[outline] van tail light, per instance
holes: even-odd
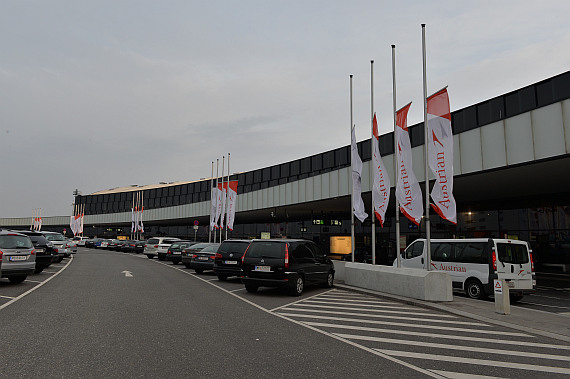
[[[531,270],[533,272],[535,272],[535,270],[533,258],[532,253],[530,253]]]
[[[289,268],[289,259],[288,244],[285,244],[285,268]]]
[[[492,252],[492,262],[493,270],[497,271],[497,267],[496,254],[495,249],[493,249]]]
[[[251,245],[250,243],[246,249],[241,259],[243,265],[245,258],[245,257],[249,248]]]
[[[214,259],[222,259],[222,255],[220,253],[216,253],[214,257]]]

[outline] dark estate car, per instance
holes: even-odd
[[[260,286],[277,287],[286,287],[292,295],[298,296],[302,294],[306,284],[321,284],[329,288],[333,286],[334,276],[335,271],[332,261],[324,255],[318,245],[308,240],[284,239],[276,240],[253,240],[244,254],[242,265],[243,276],[242,280],[248,292],[256,292]]]
[[[43,270],[51,265],[53,259],[59,255],[53,250],[53,243],[47,240],[42,233],[28,230],[15,232],[26,235],[30,238],[35,249],[36,256],[35,261],[36,262],[35,267],[34,273],[37,274],[43,271]]]
[[[241,266],[243,254],[244,254],[251,241],[252,240],[241,240],[235,239],[233,240],[226,240],[221,243],[216,254],[213,269],[219,280],[223,281],[232,276],[241,276]]]
[[[196,273],[201,274],[204,270],[213,270],[215,256],[220,243],[199,243],[182,250],[182,261],[187,268],[194,269]]]
[[[197,243],[193,241],[184,240],[180,240],[174,242],[169,246],[167,251],[166,260],[172,261],[173,264],[179,264],[182,260],[182,250],[191,246],[197,244]]]

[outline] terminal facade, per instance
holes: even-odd
[[[454,194],[457,204],[458,220],[456,225],[443,220],[432,211],[430,215],[432,238],[459,238],[482,237],[515,238],[531,242],[535,264],[565,268],[560,264],[570,264],[570,181],[567,177],[570,172],[570,71],[454,112],[451,112],[454,138]],[[238,195],[234,230],[227,232],[227,238],[259,238],[263,234],[276,238],[288,237],[309,239],[316,242],[326,251],[331,251],[331,241],[351,236],[350,173],[350,145],[296,160],[230,176],[230,180],[238,180]],[[207,241],[212,181],[207,179],[194,181],[117,188],[75,197],[75,203],[85,205],[84,235],[113,238],[131,235],[131,210],[134,194],[143,191],[145,238],[165,235],[194,239],[194,224],[198,221],[197,240]],[[395,201],[392,187],[390,205],[383,228],[376,222],[376,262],[390,265],[395,257]],[[420,123],[409,128],[414,160],[414,171],[425,195],[424,144],[424,126]],[[363,162],[362,191],[367,212],[371,215],[371,148],[369,139],[357,144]],[[380,136],[380,150],[386,167],[394,184],[394,143],[393,132]],[[363,223],[356,221],[355,230],[356,250],[371,252],[371,220],[370,215]],[[418,227],[400,216],[401,247],[425,235],[424,222]],[[69,216],[43,217],[43,229],[69,233]],[[29,228],[30,218],[5,219],[0,219],[0,226]]]

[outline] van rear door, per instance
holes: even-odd
[[[522,241],[504,240],[495,241],[496,262],[498,278],[513,282],[508,287],[516,289],[532,289],[532,272],[530,254],[527,243]]]

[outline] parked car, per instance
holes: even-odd
[[[94,238],[90,238],[85,241],[85,247],[90,248],[94,248],[96,243],[101,239]]]
[[[8,278],[13,283],[21,283],[30,275],[34,273],[35,267],[35,250],[31,239],[26,235],[6,230],[0,230],[0,273],[2,278]]]
[[[187,268],[194,269],[196,273],[200,274],[206,270],[212,270],[214,265],[215,256],[220,243],[198,243],[183,250],[182,261]]]
[[[183,240],[179,240],[181,241],[176,241],[171,244],[167,251],[166,260],[173,261],[173,264],[179,264],[181,261],[181,256],[182,250],[196,244],[197,243],[193,241]]]
[[[41,232],[47,240],[53,243],[53,247],[54,251],[58,254],[58,258],[54,262],[58,263],[62,261],[66,257],[71,257],[71,251],[69,250],[67,242],[65,238],[61,233],[44,231],[45,232]]]
[[[96,242],[95,247],[101,249],[106,249],[108,248],[108,244],[112,241],[109,239],[102,239],[97,243]]]
[[[150,259],[154,258],[154,256],[158,256],[158,259],[162,261],[166,259],[167,251],[169,246],[174,242],[181,239],[174,237],[152,237],[145,242],[144,254]]]
[[[231,240],[226,240],[221,243],[216,254],[213,268],[214,272],[220,281],[225,281],[228,277],[235,276],[241,276],[241,265],[242,261],[241,259],[251,241],[252,240],[236,239]]]
[[[317,244],[309,240],[293,239],[285,239],[263,240],[252,240],[244,255],[242,263],[243,276],[242,280],[248,292],[256,292],[260,286],[275,287],[286,287],[291,294],[297,296],[301,295],[306,285],[311,284],[320,284],[329,288],[333,286],[335,270],[332,261],[323,253]]]
[[[67,243],[67,247],[72,254],[76,253],[77,251],[77,244],[74,240],[70,239],[66,239]]]
[[[86,246],[86,242],[88,239],[88,237],[80,236],[76,236],[72,239],[77,245],[78,246]]]
[[[21,231],[17,230],[14,232],[26,235],[30,238],[34,247],[36,256],[35,261],[35,267],[34,274],[38,274],[51,265],[54,255],[57,256],[57,255],[53,250],[53,243],[47,240],[42,233],[35,231],[25,230]]]

